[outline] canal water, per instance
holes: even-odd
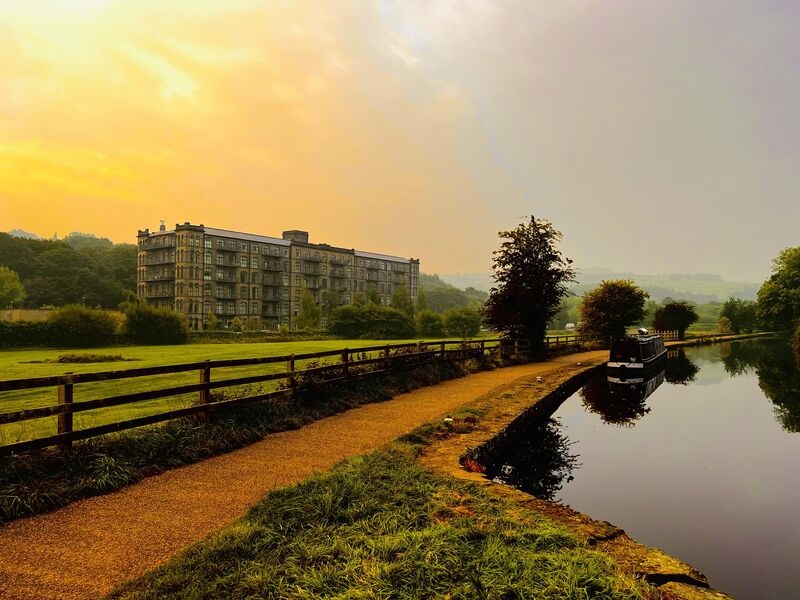
[[[487,466],[487,475],[538,496],[559,501],[598,519],[610,521],[644,544],[660,548],[702,570],[714,587],[737,598],[800,598],[800,371],[788,343],[783,340],[749,340],[670,352],[665,370],[646,381],[611,382],[604,371],[564,402],[547,423],[530,427],[507,443],[498,459]]]

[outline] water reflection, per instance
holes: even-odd
[[[754,373],[758,378],[758,384],[763,393],[775,406],[775,412],[779,422],[787,432],[800,432],[800,372],[789,339],[776,339],[752,343],[722,344],[720,348],[720,357],[727,373],[734,377],[745,374]]]
[[[645,377],[629,378],[622,378],[611,376],[595,377],[580,390],[580,396],[586,409],[599,415],[605,423],[621,426],[633,426],[636,420],[647,414],[650,410],[645,401],[665,380],[665,370],[656,373],[652,373]]]
[[[693,381],[699,371],[699,367],[687,357],[683,348],[669,350],[665,371],[665,377],[666,381],[673,384],[686,385]]]
[[[544,425],[540,425],[526,431],[526,435],[519,436],[504,450],[503,461],[493,464],[486,465],[486,475],[490,478],[509,485],[542,499],[554,500],[565,483],[573,479],[572,471],[579,466],[578,460],[579,456],[569,451],[573,443],[561,432],[561,423],[556,419],[550,419]]]

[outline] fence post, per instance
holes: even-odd
[[[441,356],[442,360],[444,360],[446,356],[446,347],[445,349],[446,343],[447,342],[443,341],[441,342],[440,343],[440,348]]]
[[[211,379],[211,371],[210,360],[206,360],[200,370],[200,383],[201,385],[210,383]],[[207,387],[203,387],[199,392],[199,405],[207,405],[210,400],[210,392]],[[208,421],[208,411],[205,410],[199,414],[200,420],[204,422]]]
[[[294,390],[295,386],[295,378],[294,374],[295,368],[295,355],[293,354],[288,357],[286,371],[287,369],[287,379],[290,389]]]
[[[349,349],[345,348],[342,352],[341,356],[341,360],[343,367],[343,376],[348,379],[349,375]]]
[[[390,367],[390,347],[388,344],[384,349],[384,360],[385,358],[384,369],[389,371]]]
[[[480,344],[480,349],[481,357],[484,357],[485,353],[485,340],[483,339],[481,339]]]
[[[64,376],[61,383],[58,388],[58,405],[71,405],[73,402],[73,391],[72,372],[67,372]],[[58,415],[58,434],[73,432],[73,412],[65,412]],[[71,448],[71,440],[62,444],[62,447],[66,450]],[[66,409],[71,409],[71,406]]]

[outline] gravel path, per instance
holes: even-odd
[[[421,424],[438,418],[459,406],[475,400],[521,378],[542,375],[571,363],[596,358],[597,352],[562,357],[543,363],[536,363],[483,372],[402,394],[387,402],[366,405],[310,424],[298,430],[270,435],[263,440],[236,451],[154,476],[114,493],[82,500],[50,513],[9,523],[0,527],[0,598],[23,599],[63,598],[97,598],[111,591],[114,587],[161,564],[177,552],[211,534],[239,516],[271,490],[302,480],[314,472],[324,471],[343,459],[373,450]]]

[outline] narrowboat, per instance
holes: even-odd
[[[621,372],[629,370],[642,370],[661,365],[666,358],[668,352],[660,335],[640,335],[630,336],[612,341],[607,368],[613,372]]]

